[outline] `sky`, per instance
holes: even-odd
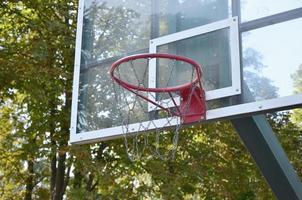
[[[274,25],[251,31],[244,41],[243,46],[245,47],[250,47],[261,53],[263,57],[262,63],[267,66],[263,71],[262,75],[272,80],[275,86],[279,87],[279,96],[287,96],[293,94],[293,82],[291,76],[298,68],[302,63],[302,18],[297,19]],[[247,0],[242,2],[242,22],[247,21],[297,8],[302,6],[302,0]]]

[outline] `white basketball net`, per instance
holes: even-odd
[[[134,90],[130,91],[124,88],[112,80],[115,95],[116,105],[116,109],[118,110],[121,123],[121,127],[124,137],[126,151],[129,159],[133,161],[141,159],[142,155],[148,150],[151,154],[163,160],[168,160],[174,158],[178,143],[180,130],[182,126],[182,119],[174,114],[180,110],[179,106],[181,99],[179,92],[163,92],[157,93]],[[186,83],[192,83],[192,92],[189,92],[188,100],[184,106],[183,113],[187,113],[193,92],[196,87],[202,87],[200,82],[196,84],[192,82],[196,76],[196,72],[193,67],[188,63],[172,59],[156,58],[157,74],[156,77],[157,87],[164,88],[177,86]],[[146,88],[150,88],[149,84],[150,82],[149,76],[150,70],[150,61],[155,58],[143,58],[126,62],[119,65],[114,72],[114,76],[130,84]],[[162,107],[167,109],[164,110],[143,99],[142,96],[155,101]]]

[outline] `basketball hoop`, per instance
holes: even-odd
[[[111,67],[109,72],[113,80],[124,88],[130,91],[143,99],[160,108],[168,112],[172,112],[176,116],[181,117],[184,124],[195,122],[205,118],[205,97],[201,82],[201,66],[193,60],[185,57],[169,54],[156,53],[152,54],[141,54],[125,57],[113,63]],[[192,65],[196,71],[197,75],[193,81],[179,86],[162,88],[148,88],[134,85],[126,82],[122,80],[115,76],[114,71],[123,63],[139,59],[150,59],[153,58],[159,58],[172,59],[178,61],[182,61],[188,63]],[[173,100],[171,93],[174,92],[179,92],[181,99],[180,105],[178,105],[173,101],[177,111],[173,111],[169,110],[161,105],[155,101],[139,93],[138,91],[147,92],[164,93],[168,93]]]
[[[148,112],[157,111],[161,111],[165,112],[167,117],[176,117],[180,119],[177,123],[174,132],[178,139],[178,135],[179,129],[182,124],[188,124],[206,119],[206,114],[205,93],[201,81],[202,74],[201,71],[201,67],[198,63],[191,59],[186,57],[176,55],[159,53],[147,53],[145,54],[132,55],[123,58],[113,63],[109,71],[110,76],[118,85],[134,94],[134,98],[140,98],[140,99],[148,102],[149,108],[151,104],[154,108]],[[151,72],[149,68],[156,67],[156,63],[158,63],[160,59],[163,60],[164,65],[171,65],[172,70],[170,70],[169,80],[164,85],[164,87],[150,87],[146,81],[146,74]],[[176,65],[180,66],[185,65],[191,67],[191,76],[187,82],[176,85],[169,85],[170,84],[171,75]],[[128,127],[129,123],[129,119],[125,119],[123,125]],[[121,65],[125,65],[122,68],[129,67],[129,70],[120,71]],[[125,136],[130,132],[128,128],[124,128]],[[176,150],[177,143],[173,139],[174,150]],[[155,65],[150,65],[152,58]],[[161,128],[156,128],[156,132],[160,131]],[[131,75],[126,75],[132,72],[132,77],[130,78]],[[161,100],[157,97],[164,96]],[[144,60],[143,65],[140,60]],[[140,73],[136,72],[138,71],[143,71]],[[166,103],[168,100],[170,104]],[[126,100],[129,97],[125,97]]]

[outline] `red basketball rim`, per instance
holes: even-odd
[[[109,73],[113,80],[115,81],[123,87],[128,90],[131,89],[139,91],[152,92],[172,92],[181,91],[187,88],[189,88],[200,81],[201,77],[201,67],[198,63],[193,60],[189,58],[177,55],[160,53],[147,53],[145,54],[140,54],[128,56],[118,60],[112,64],[111,69],[110,67]],[[179,61],[182,61],[190,64],[195,68],[197,75],[193,81],[192,82],[183,84],[175,87],[157,88],[149,88],[133,85],[122,80],[114,76],[114,72],[117,67],[123,63],[125,63],[129,61],[140,59],[147,59],[149,58],[162,58],[171,59]]]

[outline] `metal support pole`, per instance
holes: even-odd
[[[299,178],[294,170],[268,122],[267,121],[264,115],[255,116],[242,118],[232,120],[232,123],[250,153],[270,186],[276,197],[281,200],[288,200],[286,199],[295,200],[302,200],[302,186]]]

